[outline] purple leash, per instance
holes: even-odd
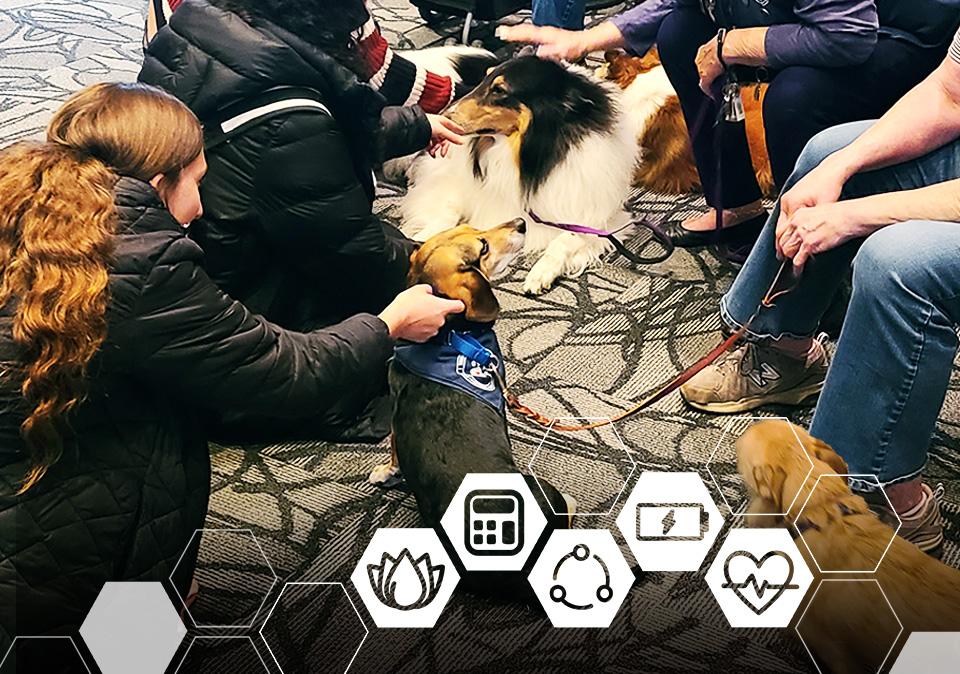
[[[589,235],[605,238],[613,245],[617,252],[635,264],[652,264],[664,261],[673,253],[674,247],[673,243],[669,236],[657,226],[646,220],[634,220],[617,230],[610,232],[578,224],[553,222],[544,220],[532,211],[528,211],[530,218],[536,223],[576,234]],[[650,230],[654,239],[662,246],[665,252],[653,257],[643,257],[629,250],[620,240],[616,238],[615,234],[631,226],[639,226]]]

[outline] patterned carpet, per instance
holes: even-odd
[[[190,613],[195,624],[168,671],[194,672],[260,672],[343,671],[352,661],[351,672],[809,672],[815,670],[793,630],[730,630],[699,573],[637,573],[638,580],[611,628],[604,630],[554,630],[537,605],[521,600],[501,602],[457,592],[434,630],[377,630],[347,579],[375,529],[381,526],[419,526],[414,499],[405,490],[381,491],[365,483],[368,472],[385,456],[383,446],[302,443],[212,448],[214,471],[209,529],[231,529],[201,538],[200,598]],[[691,363],[718,339],[717,301],[735,272],[710,254],[679,251],[666,263],[635,270],[620,258],[576,279],[568,279],[540,298],[525,297],[521,290],[522,268],[497,289],[504,313],[497,326],[513,387],[526,403],[552,416],[595,417],[613,414],[671,374]],[[0,137],[4,144],[37,134],[53,109],[71,92],[94,81],[134,78],[139,66],[144,0],[0,0]],[[691,412],[674,395],[616,428],[640,468],[699,471],[707,480],[706,464],[729,420]],[[578,499],[583,510],[604,511],[614,504],[631,468],[609,429],[546,438],[535,471]],[[928,476],[947,488],[948,563],[960,566],[960,373],[954,379],[934,442]],[[456,19],[428,28],[405,0],[371,0],[371,5],[393,45],[415,47],[441,43],[460,29]],[[636,211],[660,220],[702,209],[702,199],[636,195]],[[740,495],[730,442],[724,442],[712,465],[728,502],[738,503]],[[509,423],[518,464],[527,466],[544,433],[512,418]],[[385,186],[377,209],[392,219],[402,190]],[[579,527],[610,527],[631,560],[612,516],[581,518]],[[811,410],[766,409],[764,414],[808,422]],[[491,28],[479,26],[473,35],[494,47]],[[343,583],[357,611],[336,583]],[[202,625],[238,626],[210,630]]]

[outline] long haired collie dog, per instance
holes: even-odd
[[[575,223],[610,232],[625,225],[629,218],[622,206],[629,192],[636,151],[635,132],[621,105],[622,92],[614,85],[599,80],[587,71],[530,56],[521,56],[492,69],[478,87],[445,113],[473,136],[466,145],[454,147],[445,159],[418,158],[409,171],[411,186],[401,208],[406,231],[422,242],[465,221],[481,231],[532,212],[546,221]],[[526,277],[523,291],[534,294],[545,292],[561,275],[575,276],[597,263],[610,244],[602,237],[575,234],[529,221],[524,252],[541,255]]]
[[[606,63],[598,69],[597,75],[605,80],[615,82],[624,91],[624,105],[634,124],[639,153],[634,179],[634,185],[658,192],[672,194],[687,193],[701,188],[680,103],[661,63],[658,52],[654,47],[645,57],[632,56],[620,51],[608,51],[605,55]],[[762,114],[763,99],[767,85],[746,84],[741,86],[748,144],[759,186],[766,196],[773,197],[776,193],[768,156]]]

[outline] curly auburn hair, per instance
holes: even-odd
[[[31,464],[18,493],[23,494],[40,480],[62,453],[68,413],[83,399],[86,368],[107,336],[108,268],[116,219],[114,188],[119,175],[147,181],[159,176],[174,182],[182,170],[199,156],[203,148],[202,130],[195,116],[177,99],[157,89],[141,84],[98,84],[76,93],[57,111],[47,129],[47,142],[21,142],[0,151],[0,307],[14,307],[12,335],[22,354],[21,392],[30,412],[20,426]]]

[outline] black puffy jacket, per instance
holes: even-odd
[[[386,325],[375,316],[360,314],[330,329],[304,334],[288,332],[266,321],[220,291],[201,269],[201,250],[166,211],[151,186],[125,177],[116,185],[120,225],[109,284],[108,337],[89,368],[89,396],[70,418],[75,437],[66,441],[64,455],[36,485],[21,497],[14,494],[28,467],[19,429],[26,412],[20,392],[21,351],[11,338],[13,307],[0,310],[0,508],[0,652],[5,653],[13,635],[74,634],[106,580],[162,581],[169,576],[194,531],[203,526],[210,490],[209,451],[201,422],[211,409],[293,417],[314,415],[365,403],[382,385],[384,363],[393,351]],[[176,581],[183,591],[189,582],[193,560],[187,558]]]
[[[404,287],[412,243],[372,214],[374,187],[371,168],[382,159],[412,153],[426,146],[430,136],[430,125],[420,108],[385,107],[384,98],[321,50],[271,22],[244,18],[217,6],[217,0],[185,0],[150,44],[138,79],[161,87],[183,100],[209,128],[230,108],[239,109],[272,88],[280,86],[311,88],[330,113],[319,110],[290,111],[272,116],[208,152],[209,171],[201,190],[205,214],[189,233],[205,249],[208,273],[220,287],[255,311],[284,326],[297,329],[330,324],[358,311],[378,311]]]

